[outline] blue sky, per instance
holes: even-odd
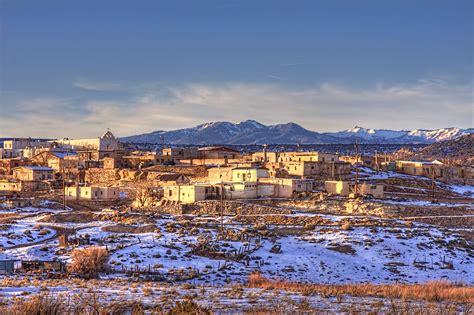
[[[0,0],[1,33],[0,50],[0,136],[34,136],[63,137],[96,136],[109,127],[118,135],[129,135],[156,130],[189,127],[204,122],[218,120],[236,121],[254,119],[269,124],[293,121],[315,131],[334,131],[361,125],[371,128],[405,129],[473,126],[473,1],[390,1],[307,1],[179,0],[167,1],[31,0]]]

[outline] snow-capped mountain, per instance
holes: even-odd
[[[271,125],[265,125],[253,120],[248,120],[236,123],[220,121],[202,124],[195,127],[168,131],[157,131],[150,133],[121,138],[123,142],[146,143],[159,143],[164,142],[170,144],[195,144],[199,145],[208,144],[289,144],[293,143],[312,144],[348,144],[356,142],[362,143],[389,143],[393,144],[416,143],[431,143],[458,138],[464,135],[474,133],[474,129],[445,128],[432,130],[405,130],[399,131],[380,129],[368,129],[358,126],[344,131],[320,133],[308,130],[294,123]]]
[[[409,136],[420,137],[430,140],[434,140],[435,142],[449,140],[468,134],[473,133],[473,129],[464,130],[457,128],[444,128],[440,129],[432,130],[427,130],[417,129],[409,132]]]
[[[378,130],[374,129],[368,129],[356,126],[352,128],[344,131],[333,133],[332,135],[339,138],[355,137],[359,137],[366,140],[371,140],[380,138],[381,139],[393,139],[401,137],[406,135],[407,131],[398,131],[379,129]]]

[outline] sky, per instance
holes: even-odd
[[[154,131],[184,128],[211,121],[239,121],[253,119],[265,124],[294,122],[314,131],[338,131],[357,126],[381,129],[430,129],[448,127],[470,128],[474,126],[473,103],[473,56],[474,0],[373,0],[369,1],[239,0],[106,0],[0,0],[0,137],[97,137],[109,128],[119,137]]]

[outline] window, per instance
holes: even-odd
[[[371,184],[370,189],[373,190],[377,189],[377,186],[376,185],[372,185]]]
[[[172,190],[169,190],[169,196],[172,196]]]
[[[325,158],[323,156],[322,161],[323,162],[325,162]]]

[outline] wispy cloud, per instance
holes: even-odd
[[[72,83],[74,87],[86,90],[93,91],[99,91],[103,92],[108,91],[118,91],[124,88],[124,87],[122,83],[114,82],[94,81],[82,79],[77,80]]]
[[[119,100],[107,100],[91,99],[87,101],[80,101],[76,99],[35,99],[21,100],[9,108],[10,115],[0,117],[1,136],[23,136],[76,137],[97,136],[110,127],[115,133],[121,136],[153,131],[189,127],[207,121],[223,120],[238,121],[248,119],[255,119],[268,124],[292,121],[302,124],[306,128],[319,131],[331,131],[345,129],[357,124],[373,128],[408,129],[419,128],[434,128],[452,126],[469,127],[473,125],[473,105],[471,85],[458,85],[440,80],[423,80],[413,84],[388,85],[378,84],[366,89],[357,89],[335,84],[327,83],[312,87],[299,88],[286,86],[278,83],[202,83],[168,86],[144,90],[136,89],[133,95]]]
[[[276,80],[282,80],[283,78],[279,76],[273,75],[267,75],[268,78]]]

